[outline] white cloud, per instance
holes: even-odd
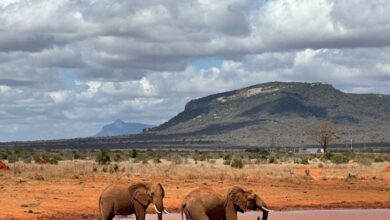
[[[73,1],[69,0],[2,0],[0,4],[0,101],[2,105],[0,112],[0,124],[7,124],[11,128],[1,136],[0,140],[72,137],[92,135],[104,124],[118,118],[150,123],[160,123],[177,114],[189,99],[263,82],[280,80],[287,81],[327,81],[346,91],[357,92],[377,92],[390,94],[390,68],[388,62],[390,58],[390,18],[387,14],[390,9],[390,2],[386,0],[365,1],[334,0],[302,1],[284,0],[262,1],[240,0],[217,1],[201,0],[178,1],[174,0],[124,1],[100,0]],[[195,64],[193,60],[206,60],[211,57],[222,62],[204,67]]]

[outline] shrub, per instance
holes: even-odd
[[[161,163],[161,158],[160,154],[156,154],[154,158],[153,157],[153,162],[156,163]]]
[[[268,163],[272,163],[277,164],[278,162],[276,158],[272,157],[270,159],[269,157]]]
[[[226,165],[230,165],[231,164],[231,160],[224,160],[223,164]]]
[[[171,161],[175,163],[176,164],[182,164],[183,162],[183,160],[181,156],[178,155],[174,156],[172,159],[171,157]]]
[[[55,154],[52,158],[52,160],[61,161],[62,159],[62,157],[61,156],[56,154],[56,156]]]
[[[385,159],[381,157],[378,157],[374,159],[374,162],[385,162]]]
[[[331,157],[331,161],[334,163],[338,164],[347,163],[349,162],[349,158],[344,154],[333,154],[335,155]]]
[[[239,168],[240,169],[244,167],[244,165],[242,159],[233,159],[233,161],[231,163],[231,167],[235,168]]]
[[[208,153],[206,152],[198,152],[193,155],[194,160],[204,161],[208,159],[209,157]]]
[[[301,164],[308,165],[309,163],[307,158],[303,158],[301,161]]]
[[[114,155],[114,160],[115,162],[119,162],[121,159],[121,155],[118,153]]]
[[[73,159],[76,160],[81,158],[80,154],[79,154],[76,152],[74,152],[73,155]]]
[[[102,165],[110,163],[111,161],[110,157],[106,151],[100,151],[97,156],[96,161],[98,164],[102,164]]]
[[[17,155],[13,154],[11,155],[9,155],[8,158],[8,162],[10,163],[14,163],[18,161],[19,159]]]
[[[268,156],[270,156],[270,152],[266,150],[261,150],[259,153],[260,158],[265,159],[267,159]]]
[[[132,158],[136,158],[138,154],[136,150],[137,149],[132,149],[132,151],[130,153],[130,157]]]
[[[118,172],[119,171],[119,167],[118,164],[113,164],[115,165],[110,165],[110,171],[109,169],[110,173]]]
[[[58,160],[54,158],[51,158],[47,161],[51,164],[53,164],[57,165],[58,164]]]
[[[33,158],[34,162],[37,163],[41,163],[42,161],[41,157],[39,155],[35,155],[34,153]]]
[[[147,156],[144,156],[141,158],[142,164],[148,164],[148,160]]]
[[[29,164],[32,162],[32,157],[31,156],[27,156],[23,158],[23,162]]]
[[[0,157],[2,160],[6,160],[8,158],[8,154],[7,154],[3,152],[4,153],[1,153]]]
[[[232,155],[230,154],[224,154],[223,159],[225,160],[229,160],[229,162],[232,158]]]

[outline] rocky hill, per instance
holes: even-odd
[[[124,135],[131,134],[136,134],[140,133],[145,129],[153,127],[153,125],[151,125],[140,123],[134,123],[130,122],[128,123],[123,121],[119,119],[116,120],[116,121],[107,125],[103,126],[102,130],[98,132],[95,136],[97,137],[110,136]]]
[[[390,142],[390,136],[388,132],[390,128],[390,96],[375,94],[358,94],[344,93],[336,89],[331,84],[317,83],[298,83],[270,82],[232,91],[212,95],[190,101],[182,112],[165,123],[151,130],[151,134],[179,134],[202,138],[208,140],[216,140],[235,145],[257,146],[255,145],[268,146],[274,145],[281,146],[300,146],[314,143],[306,135],[306,130],[323,120],[334,123],[342,133],[338,141],[340,144],[349,143],[351,139],[355,142],[363,143],[376,142]]]

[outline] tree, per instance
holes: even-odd
[[[316,142],[321,145],[321,146],[323,150],[323,155],[326,155],[329,146],[335,139],[339,139],[339,136],[337,135],[339,132],[336,127],[332,124],[328,122],[321,122],[311,128],[307,130],[307,134]]]

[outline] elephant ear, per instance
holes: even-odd
[[[247,198],[247,209],[252,210],[257,210],[256,199],[257,201],[257,195],[255,194],[250,194]]]
[[[227,203],[231,202],[232,203],[234,204],[236,211],[245,212],[247,203],[247,199],[248,193],[241,188],[237,187],[233,187],[228,194]],[[238,211],[237,209],[238,207]]]
[[[145,192],[149,191],[149,187],[146,184],[142,183],[137,183],[132,185],[128,188],[131,198],[134,200],[138,202],[144,206],[147,206],[149,203],[150,199],[150,195],[147,193]]]
[[[138,191],[137,191],[134,196],[133,198],[137,201],[144,206],[147,206],[150,202],[150,195],[146,193]]]
[[[157,195],[162,197],[162,199],[165,195],[165,191],[161,184],[159,183],[157,184],[156,184],[153,190],[154,195]]]

